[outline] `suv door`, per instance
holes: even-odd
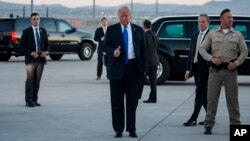
[[[77,52],[78,50],[78,44],[80,41],[79,37],[75,34],[77,34],[76,29],[71,26],[71,25],[66,22],[62,20],[57,20],[58,31],[61,38],[61,50],[65,52]]]
[[[59,52],[60,52],[60,48],[61,36],[60,38],[59,34],[57,34],[56,24],[54,19],[42,18],[41,21],[41,26],[46,29],[48,35],[49,45],[50,49],[49,50],[50,53]]]
[[[157,34],[159,38],[159,49],[164,48],[163,50],[167,50],[173,58],[174,62],[175,63],[171,63],[171,74],[174,73],[177,75],[177,74],[182,73],[180,74],[185,73],[185,67],[182,66],[186,66],[187,57],[188,49],[187,51],[188,44],[190,39],[187,36],[187,22],[183,21],[176,21],[172,22],[166,22],[161,25],[160,30],[158,30]],[[167,61],[172,61],[170,60],[169,60]]]
[[[248,56],[244,63],[239,67],[238,72],[241,75],[250,75],[250,68],[249,70],[250,62],[250,57],[249,59],[250,53],[250,49],[249,51],[250,47],[250,23],[248,22],[242,22],[238,21],[240,22],[235,21],[234,23],[234,27],[241,32],[244,37],[246,43],[248,47]]]

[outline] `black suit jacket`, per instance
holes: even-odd
[[[200,32],[196,33],[193,37],[192,35],[190,46],[189,45],[190,49],[190,50],[187,62],[186,70],[189,71],[190,71],[190,75],[193,76],[194,74],[193,65],[194,67],[194,59],[196,48],[197,40],[199,33]],[[207,71],[208,66],[208,62],[204,59],[203,58],[198,51],[198,63],[199,67],[198,67],[202,72],[202,70]],[[206,36],[209,31],[209,29],[205,34],[203,40],[202,38],[202,42],[204,40]]]
[[[23,50],[25,55],[25,63],[27,64],[31,63],[38,62],[46,63],[46,58],[43,58],[39,57],[36,59],[31,56],[32,51],[33,52],[36,52],[35,36],[34,35],[33,28],[31,27],[28,28],[23,30],[22,36],[20,41],[19,48]],[[48,51],[48,40],[47,31],[43,28],[39,27],[40,36],[41,42],[41,47],[42,51]]]
[[[158,53],[157,55],[158,41],[158,37],[150,30],[146,31],[145,33],[147,48],[147,67],[158,66],[159,62]]]
[[[100,27],[96,29],[95,33],[94,40],[98,42],[98,48],[97,52],[100,53],[104,52],[103,51],[102,47],[103,45],[103,41],[100,39],[105,36],[103,35],[105,35],[102,27]]]
[[[107,71],[107,77],[110,79],[122,79],[125,72],[126,63],[125,65],[125,44],[123,38],[121,24],[119,23],[113,25],[109,26],[106,32],[104,43],[104,52],[105,52],[110,56]],[[146,70],[146,46],[145,35],[143,29],[139,26],[131,23],[132,36],[134,49],[137,65],[137,72],[138,78],[142,78],[144,77],[144,73]],[[121,46],[121,53],[119,57],[114,57],[114,50],[118,48],[118,46]]]

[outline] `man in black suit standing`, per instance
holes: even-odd
[[[125,114],[126,116],[126,131],[128,131],[130,137],[137,138],[136,129],[136,110],[138,103],[138,97],[139,93],[138,82],[139,79],[144,77],[146,69],[146,47],[144,31],[141,27],[130,22],[131,18],[131,13],[129,8],[125,6],[121,6],[118,11],[118,17],[120,22],[115,24],[108,27],[105,37],[104,44],[104,50],[109,56],[108,66],[107,71],[108,71],[107,75],[110,80],[111,101],[112,115],[112,122],[114,131],[116,132],[115,137],[122,137],[122,133],[124,129],[125,123]],[[126,107],[124,110],[124,96],[126,94]],[[126,114],[124,113],[126,108]]]
[[[97,62],[98,60],[97,67],[97,76],[96,80],[100,80],[101,78],[103,67],[103,60],[104,58],[104,62],[107,63],[106,58],[107,60],[107,55],[104,55],[103,52],[103,43],[105,34],[107,29],[108,23],[108,19],[104,17],[104,18],[101,19],[101,27],[97,28],[95,32],[94,40],[98,42],[98,48],[97,52],[98,56]]]
[[[46,62],[46,57],[48,54],[47,49],[48,51],[48,38],[46,30],[43,28],[39,27],[40,21],[40,17],[38,13],[32,13],[30,17],[31,23],[32,25],[26,29],[23,30],[22,36],[20,42],[20,47],[24,52],[25,56],[25,60],[27,76],[25,88],[25,97],[26,105],[27,107],[31,107],[40,106],[40,105],[37,100],[38,100],[38,93],[41,79],[44,67],[44,65]]]
[[[156,87],[157,83],[157,67],[159,63],[159,60],[157,52],[158,44],[158,38],[151,30],[151,26],[152,26],[150,21],[149,20],[145,20],[143,23],[143,27],[145,31],[146,42],[147,46],[147,68],[146,75],[147,75],[149,79],[151,92],[150,92],[148,100],[142,101],[145,103],[156,103],[157,101],[157,91]]]
[[[194,110],[192,115],[188,121],[182,124],[185,126],[193,126],[197,124],[197,120],[200,110],[203,105],[204,108],[206,112],[207,110],[207,94],[208,74],[208,62],[204,59],[202,57],[198,51],[198,48],[201,43],[204,39],[206,35],[209,31],[208,29],[209,23],[209,19],[208,15],[204,14],[200,14],[198,18],[198,26],[200,31],[194,35],[191,39],[190,49],[189,56],[187,62],[187,67],[185,77],[186,81],[190,76],[194,76],[195,83],[196,87],[195,93],[196,93],[195,97]],[[200,125],[204,124],[204,122],[199,122]]]

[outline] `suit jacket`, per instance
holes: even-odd
[[[102,36],[103,38],[105,34],[102,27],[100,27],[96,29],[94,37],[94,40],[98,42],[98,50],[97,51],[98,53],[102,53],[103,51],[102,47],[103,45],[103,41],[101,40]]]
[[[39,57],[36,59],[31,56],[32,51],[33,52],[36,52],[35,36],[34,35],[33,29],[32,27],[28,27],[28,28],[23,30],[22,36],[20,41],[19,48],[23,50],[25,55],[25,63],[27,64],[37,62],[46,63],[46,58],[43,58]],[[39,27],[40,37],[41,43],[41,47],[42,51],[48,51],[48,40],[47,31],[43,28]]]
[[[196,50],[196,46],[198,37],[199,36],[199,32],[197,33],[193,36],[192,35],[190,46],[189,45],[190,49],[190,50],[187,62],[186,69],[188,71],[190,71],[190,75],[193,76],[194,74],[194,68],[193,70],[194,62],[194,58]],[[199,67],[198,68],[202,71],[207,71],[208,69],[208,62],[204,59],[203,58],[198,51],[198,63]],[[206,36],[209,31],[209,29],[205,34],[203,40],[202,38],[202,42],[204,40]]]
[[[159,62],[158,53],[157,55],[158,41],[158,37],[150,30],[146,31],[145,33],[147,48],[147,67],[149,67],[158,66]]]
[[[126,66],[125,61],[125,43],[124,43],[122,31],[120,22],[118,23],[113,25],[109,26],[106,32],[104,43],[104,52],[106,52],[110,57],[109,56],[109,61],[107,69],[107,77],[110,79],[119,79],[123,78],[125,71]],[[138,78],[142,78],[144,77],[144,73],[146,70],[146,44],[145,37],[143,29],[139,26],[131,23],[132,37],[134,50],[135,54],[135,58],[137,63],[137,74]],[[120,48],[121,53],[119,57],[114,57],[114,50],[118,48],[118,46],[121,46],[121,50]]]

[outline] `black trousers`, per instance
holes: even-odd
[[[194,65],[194,70],[195,68],[194,75],[194,76],[196,88],[195,92],[196,92],[195,98],[194,109],[193,113],[190,119],[191,120],[197,120],[200,110],[203,105],[204,108],[206,112],[207,110],[207,94],[208,76],[208,70],[206,69],[200,69],[202,68],[198,65]]]
[[[25,99],[26,103],[35,102],[37,102],[38,97],[38,93],[40,85],[40,82],[42,75],[44,67],[44,63],[32,63],[30,64],[26,64],[26,68],[27,76],[25,87]]]
[[[98,52],[98,56],[97,61],[98,61],[97,64],[97,77],[101,77],[103,69],[103,52],[99,51],[101,52]]]
[[[157,91],[156,87],[157,83],[157,66],[152,66],[154,67],[147,67],[147,76],[149,77],[150,87],[151,91],[149,95],[149,99],[147,100],[157,101]]]
[[[112,122],[113,128],[115,132],[123,132],[125,124],[125,110],[126,110],[126,131],[131,132],[136,131],[136,126],[135,128],[136,120],[136,111],[138,103],[138,96],[139,92],[138,85],[138,80],[136,72],[137,72],[136,69],[137,67],[135,62],[129,62],[126,66],[126,70],[124,75],[122,79],[110,79],[111,102],[112,116]],[[126,99],[126,109],[125,109],[124,104],[124,96]]]
[[[104,52],[98,52],[98,55],[97,62],[98,60],[97,65],[97,77],[101,77],[102,75],[103,69],[103,65],[108,66],[108,55],[104,54],[102,53]]]

